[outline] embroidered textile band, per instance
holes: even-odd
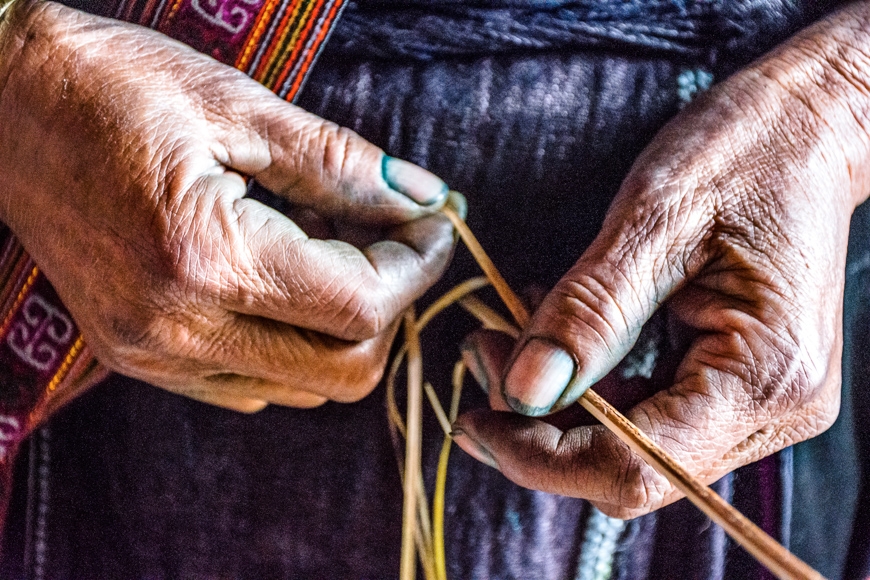
[[[236,67],[289,101],[295,99],[345,4],[345,0],[122,0],[114,12],[117,18],[151,27],[184,42],[222,62]]]
[[[93,357],[74,322],[49,283],[8,228],[0,224],[0,531],[10,497],[13,461],[20,442],[56,409],[106,376],[107,372]],[[283,98],[292,101],[299,92],[344,5],[344,0],[121,0],[114,12],[117,18],[154,28],[247,73]],[[5,10],[16,0],[0,0],[0,20]]]

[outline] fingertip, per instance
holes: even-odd
[[[416,165],[401,159],[395,158],[384,154],[381,163],[382,176],[387,185],[393,190],[407,197],[419,205],[427,208],[440,207],[447,199],[449,190],[445,182],[432,173]]]
[[[499,470],[498,464],[491,452],[483,445],[478,441],[473,438],[461,427],[454,425],[451,432],[453,440],[463,451],[478,461],[494,469]]]
[[[560,346],[547,339],[534,336],[522,349],[508,371],[503,384],[503,395],[508,404],[514,411],[527,416],[538,417],[552,412],[557,404],[562,399],[573,383],[577,383],[577,364],[573,356]]]
[[[497,331],[485,329],[480,329],[470,334],[465,338],[460,346],[464,362],[481,387],[484,392],[488,394],[491,408],[500,411],[512,411],[501,396],[501,377],[516,341],[507,334]]]

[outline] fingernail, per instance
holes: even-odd
[[[507,403],[516,411],[527,416],[540,416],[550,412],[575,375],[576,365],[572,356],[551,342],[534,337],[525,346],[513,364],[505,380],[504,392]]]
[[[488,394],[490,387],[490,381],[480,355],[474,342],[467,337],[462,342],[460,346],[463,361],[480,386],[483,391]]]
[[[499,470],[498,465],[493,456],[485,447],[475,440],[471,438],[468,434],[458,427],[454,427],[451,432],[451,436],[456,443],[468,454],[478,461],[494,469]]]
[[[444,200],[448,192],[448,187],[442,180],[427,170],[406,161],[384,155],[382,163],[382,172],[384,180],[393,189],[421,205],[426,206],[434,205]]]

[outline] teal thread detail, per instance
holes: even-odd
[[[709,89],[714,79],[713,74],[700,68],[692,70],[690,69],[682,71],[677,78],[678,94],[681,108],[690,102],[699,94]]]
[[[626,525],[625,521],[607,516],[596,508],[591,507],[584,532],[583,540],[575,580],[610,580],[613,570],[613,561],[619,537]]]

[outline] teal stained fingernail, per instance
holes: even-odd
[[[464,431],[457,427],[452,428],[451,436],[458,445],[467,453],[480,462],[485,464],[499,471],[499,467],[494,457],[490,451],[476,440],[472,438]]]
[[[551,342],[540,338],[533,338],[528,342],[514,362],[504,381],[504,396],[511,408],[522,414],[530,416],[540,416],[549,413],[568,387],[576,373],[576,364],[573,357],[563,349]]]
[[[488,394],[490,387],[490,381],[483,361],[473,340],[466,338],[460,345],[463,361],[484,392]]]
[[[456,191],[449,191],[448,196],[447,205],[453,209],[462,220],[465,220],[467,216],[467,201],[464,195]]]
[[[416,203],[423,206],[431,206],[444,201],[448,193],[448,187],[442,180],[430,172],[418,166],[403,160],[384,155],[382,162],[382,172],[383,178],[390,188],[404,195]]]

